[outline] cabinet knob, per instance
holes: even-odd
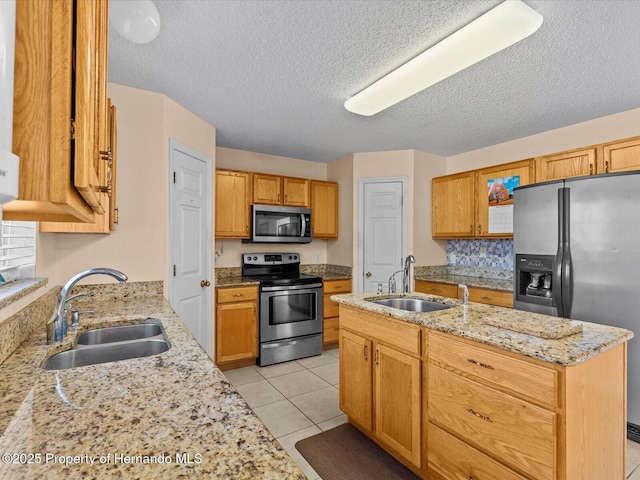
[[[202,288],[210,286],[210,281],[206,280],[201,280],[200,285]]]

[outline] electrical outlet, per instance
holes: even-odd
[[[214,257],[214,264],[217,265],[219,264],[219,258],[220,256],[218,252],[215,252]]]
[[[320,254],[316,254],[316,262],[319,262],[320,260]]]
[[[487,255],[487,250],[486,246],[481,246],[479,249],[480,257],[486,257]]]

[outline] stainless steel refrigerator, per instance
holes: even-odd
[[[514,190],[514,308],[624,328],[640,336],[640,171],[580,177],[520,187]],[[628,437],[640,442],[640,339],[634,338],[628,344],[627,397]]]

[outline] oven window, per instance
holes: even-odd
[[[314,320],[316,319],[316,302],[317,294],[313,292],[305,293],[294,293],[286,295],[275,295],[269,298],[269,324],[275,325]]]
[[[263,237],[299,237],[302,233],[302,220],[301,215],[297,214],[280,213],[272,212],[265,212],[261,211],[256,213],[255,226],[255,235]]]

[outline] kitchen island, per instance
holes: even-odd
[[[44,322],[0,367],[0,450],[3,455],[0,465],[0,478],[42,479],[109,478],[168,478],[305,479],[304,475],[210,359],[163,297],[161,281],[136,284],[92,286],[87,284],[74,288],[89,294],[73,305],[81,310],[94,309],[96,313],[83,315],[77,332],[71,330],[61,345],[46,345]],[[148,357],[63,370],[45,371],[40,367],[49,355],[72,347],[78,333],[95,328],[140,322],[152,317],[162,323],[172,347],[167,352]],[[46,295],[43,301],[43,319],[49,319],[56,295]]]
[[[340,305],[340,404],[352,423],[420,476],[434,479],[473,478],[584,480],[623,479],[625,474],[626,430],[626,342],[634,336],[631,331],[595,324],[568,320],[471,302],[465,306],[459,300],[423,294],[393,295],[444,304],[452,308],[420,313],[372,303],[390,296],[360,293],[332,296]]]

